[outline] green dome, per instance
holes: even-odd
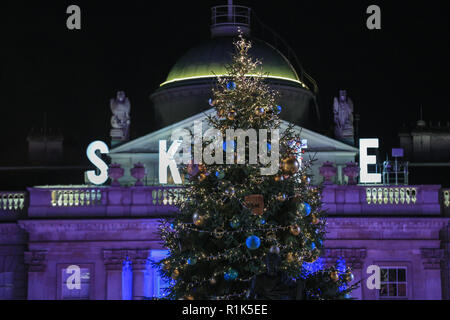
[[[232,55],[235,50],[233,43],[234,37],[216,37],[207,42],[191,49],[182,57],[178,61],[170,71],[166,80],[161,86],[171,83],[184,80],[191,80],[212,77],[227,74],[226,65],[231,63]],[[269,78],[280,79],[295,82],[306,88],[306,86],[301,82],[294,68],[282,53],[267,43],[256,39],[252,39],[252,47],[249,52],[253,57],[261,60],[263,72],[268,74]]]

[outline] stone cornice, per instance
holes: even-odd
[[[5,236],[16,235],[19,230],[20,232],[20,229],[17,223],[0,223],[0,237]]]
[[[0,241],[3,243],[18,243],[18,244],[26,242],[26,233],[21,229],[17,223],[0,223]]]
[[[155,230],[158,224],[159,218],[155,218],[151,219],[104,219],[80,220],[82,219],[74,220],[22,220],[18,222],[19,226],[30,233],[37,232],[45,232],[50,229],[55,232],[76,231],[86,232],[111,231],[117,232],[121,231],[138,230]]]
[[[26,265],[27,263],[29,272],[41,272],[45,271],[47,264],[47,255],[48,251],[46,250],[34,250],[32,251],[24,252],[24,260]]]
[[[394,217],[364,217],[360,218],[348,217],[327,217],[327,229],[333,228],[334,229],[353,229],[357,228],[359,229],[363,228],[372,229],[387,229],[403,231],[407,229],[435,229],[439,230],[446,226],[450,223],[450,218],[436,218],[432,217],[428,218],[404,217],[400,218]]]
[[[347,266],[348,266],[354,269],[361,269],[364,263],[364,259],[366,258],[367,252],[365,248],[325,248],[323,254],[326,264],[330,265],[334,265],[337,259],[341,258],[345,259]]]
[[[440,269],[441,267],[441,263],[444,259],[444,251],[443,249],[435,248],[421,248],[421,255],[423,262],[424,268],[427,269]]]
[[[132,268],[135,270],[144,269],[148,261],[150,254],[151,249],[107,249],[103,251],[103,257],[105,265],[107,270],[118,270],[122,269],[122,264],[125,259],[129,259],[132,263]]]

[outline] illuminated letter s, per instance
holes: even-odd
[[[109,153],[109,148],[104,142],[100,141],[93,141],[88,147],[86,153],[88,158],[91,162],[93,164],[100,170],[100,174],[96,176],[96,171],[94,170],[86,171],[87,177],[90,182],[97,185],[100,185],[106,182],[108,178],[108,166],[96,153],[96,150],[103,154]]]

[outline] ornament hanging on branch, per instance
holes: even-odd
[[[270,253],[279,255],[280,251],[280,248],[278,246],[274,245],[270,247],[269,251]]]
[[[235,120],[235,119],[237,115],[237,113],[233,108],[228,114],[227,116],[228,120],[232,121]]]
[[[254,235],[250,235],[246,240],[246,246],[251,250],[255,250],[259,248],[261,243],[260,238]]]
[[[260,107],[259,107],[255,109],[255,114],[258,116],[263,116],[265,113],[265,109]]]
[[[291,156],[286,158],[285,158],[282,160],[281,167],[283,173],[289,175],[295,174],[299,169],[299,164],[296,158],[297,157]]]
[[[249,209],[250,209],[253,214],[258,215],[262,215],[264,212],[264,200],[263,195],[259,194],[254,194],[256,195],[249,195],[244,197],[244,205]]]
[[[279,105],[275,107],[275,110],[276,114],[280,114],[282,110],[282,107]]]
[[[346,270],[348,271],[345,274],[345,280],[348,282],[352,282],[354,280],[354,276],[352,272],[350,270]]]
[[[337,271],[332,271],[330,275],[330,277],[333,282],[337,282],[339,279],[339,275]]]
[[[290,233],[295,236],[298,236],[300,234],[301,230],[299,226],[295,225],[293,226],[291,226],[290,229]]]
[[[320,221],[313,213],[312,218],[312,222],[311,223],[315,225],[319,223]]]
[[[204,217],[202,216],[197,212],[195,212],[192,217],[192,218],[194,225],[199,226],[201,226],[202,225],[204,221]]]
[[[173,272],[171,278],[172,276],[172,279],[176,280],[179,276],[179,270],[177,269],[176,268]]]
[[[234,280],[238,277],[238,273],[235,269],[231,268],[229,268],[227,272],[224,274],[224,278],[226,281],[230,281]]]
[[[237,218],[233,218],[230,222],[230,224],[231,228],[236,229],[240,226],[240,223],[238,219]]]
[[[290,263],[294,261],[294,254],[292,252],[288,252],[286,256],[286,260],[289,264]]]
[[[232,81],[231,81],[227,83],[227,89],[230,90],[235,90],[236,88],[236,83]]]

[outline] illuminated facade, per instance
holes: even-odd
[[[150,263],[167,255],[156,232],[159,218],[176,212],[168,191],[178,187],[158,184],[158,141],[168,139],[175,128],[191,128],[194,121],[204,119],[207,114],[213,112],[207,104],[213,82],[210,72],[221,74],[228,57],[226,53],[232,50],[232,37],[228,36],[239,26],[248,35],[249,18],[244,9],[237,7],[233,10],[244,10],[241,21],[221,22],[220,8],[213,11],[212,40],[205,45],[192,49],[174,66],[167,79],[151,97],[161,119],[161,129],[139,138],[113,147],[108,156],[123,169],[116,185],[95,186],[91,185],[70,185],[31,187],[22,192],[0,191],[0,299],[149,299],[162,296],[163,288],[169,285],[161,279]],[[319,160],[313,170],[313,183],[324,182],[323,198],[324,208],[328,210],[328,232],[324,245],[323,264],[333,264],[337,259],[353,269],[356,281],[369,277],[366,272],[369,266],[376,265],[381,268],[381,290],[367,288],[365,280],[352,296],[359,299],[450,299],[449,245],[450,237],[450,190],[438,185],[357,185],[354,159],[358,154],[358,149],[314,131],[314,123],[319,120],[314,97],[314,82],[307,84],[308,76],[302,72],[297,73],[283,54],[267,43],[256,40],[253,54],[263,59],[264,67],[271,75],[267,81],[283,94],[282,100],[284,127],[291,121],[308,144],[307,151]],[[81,280],[80,289],[70,289],[67,285],[71,266],[79,266]],[[130,170],[141,162],[148,169],[142,185],[135,185],[136,179]]]

